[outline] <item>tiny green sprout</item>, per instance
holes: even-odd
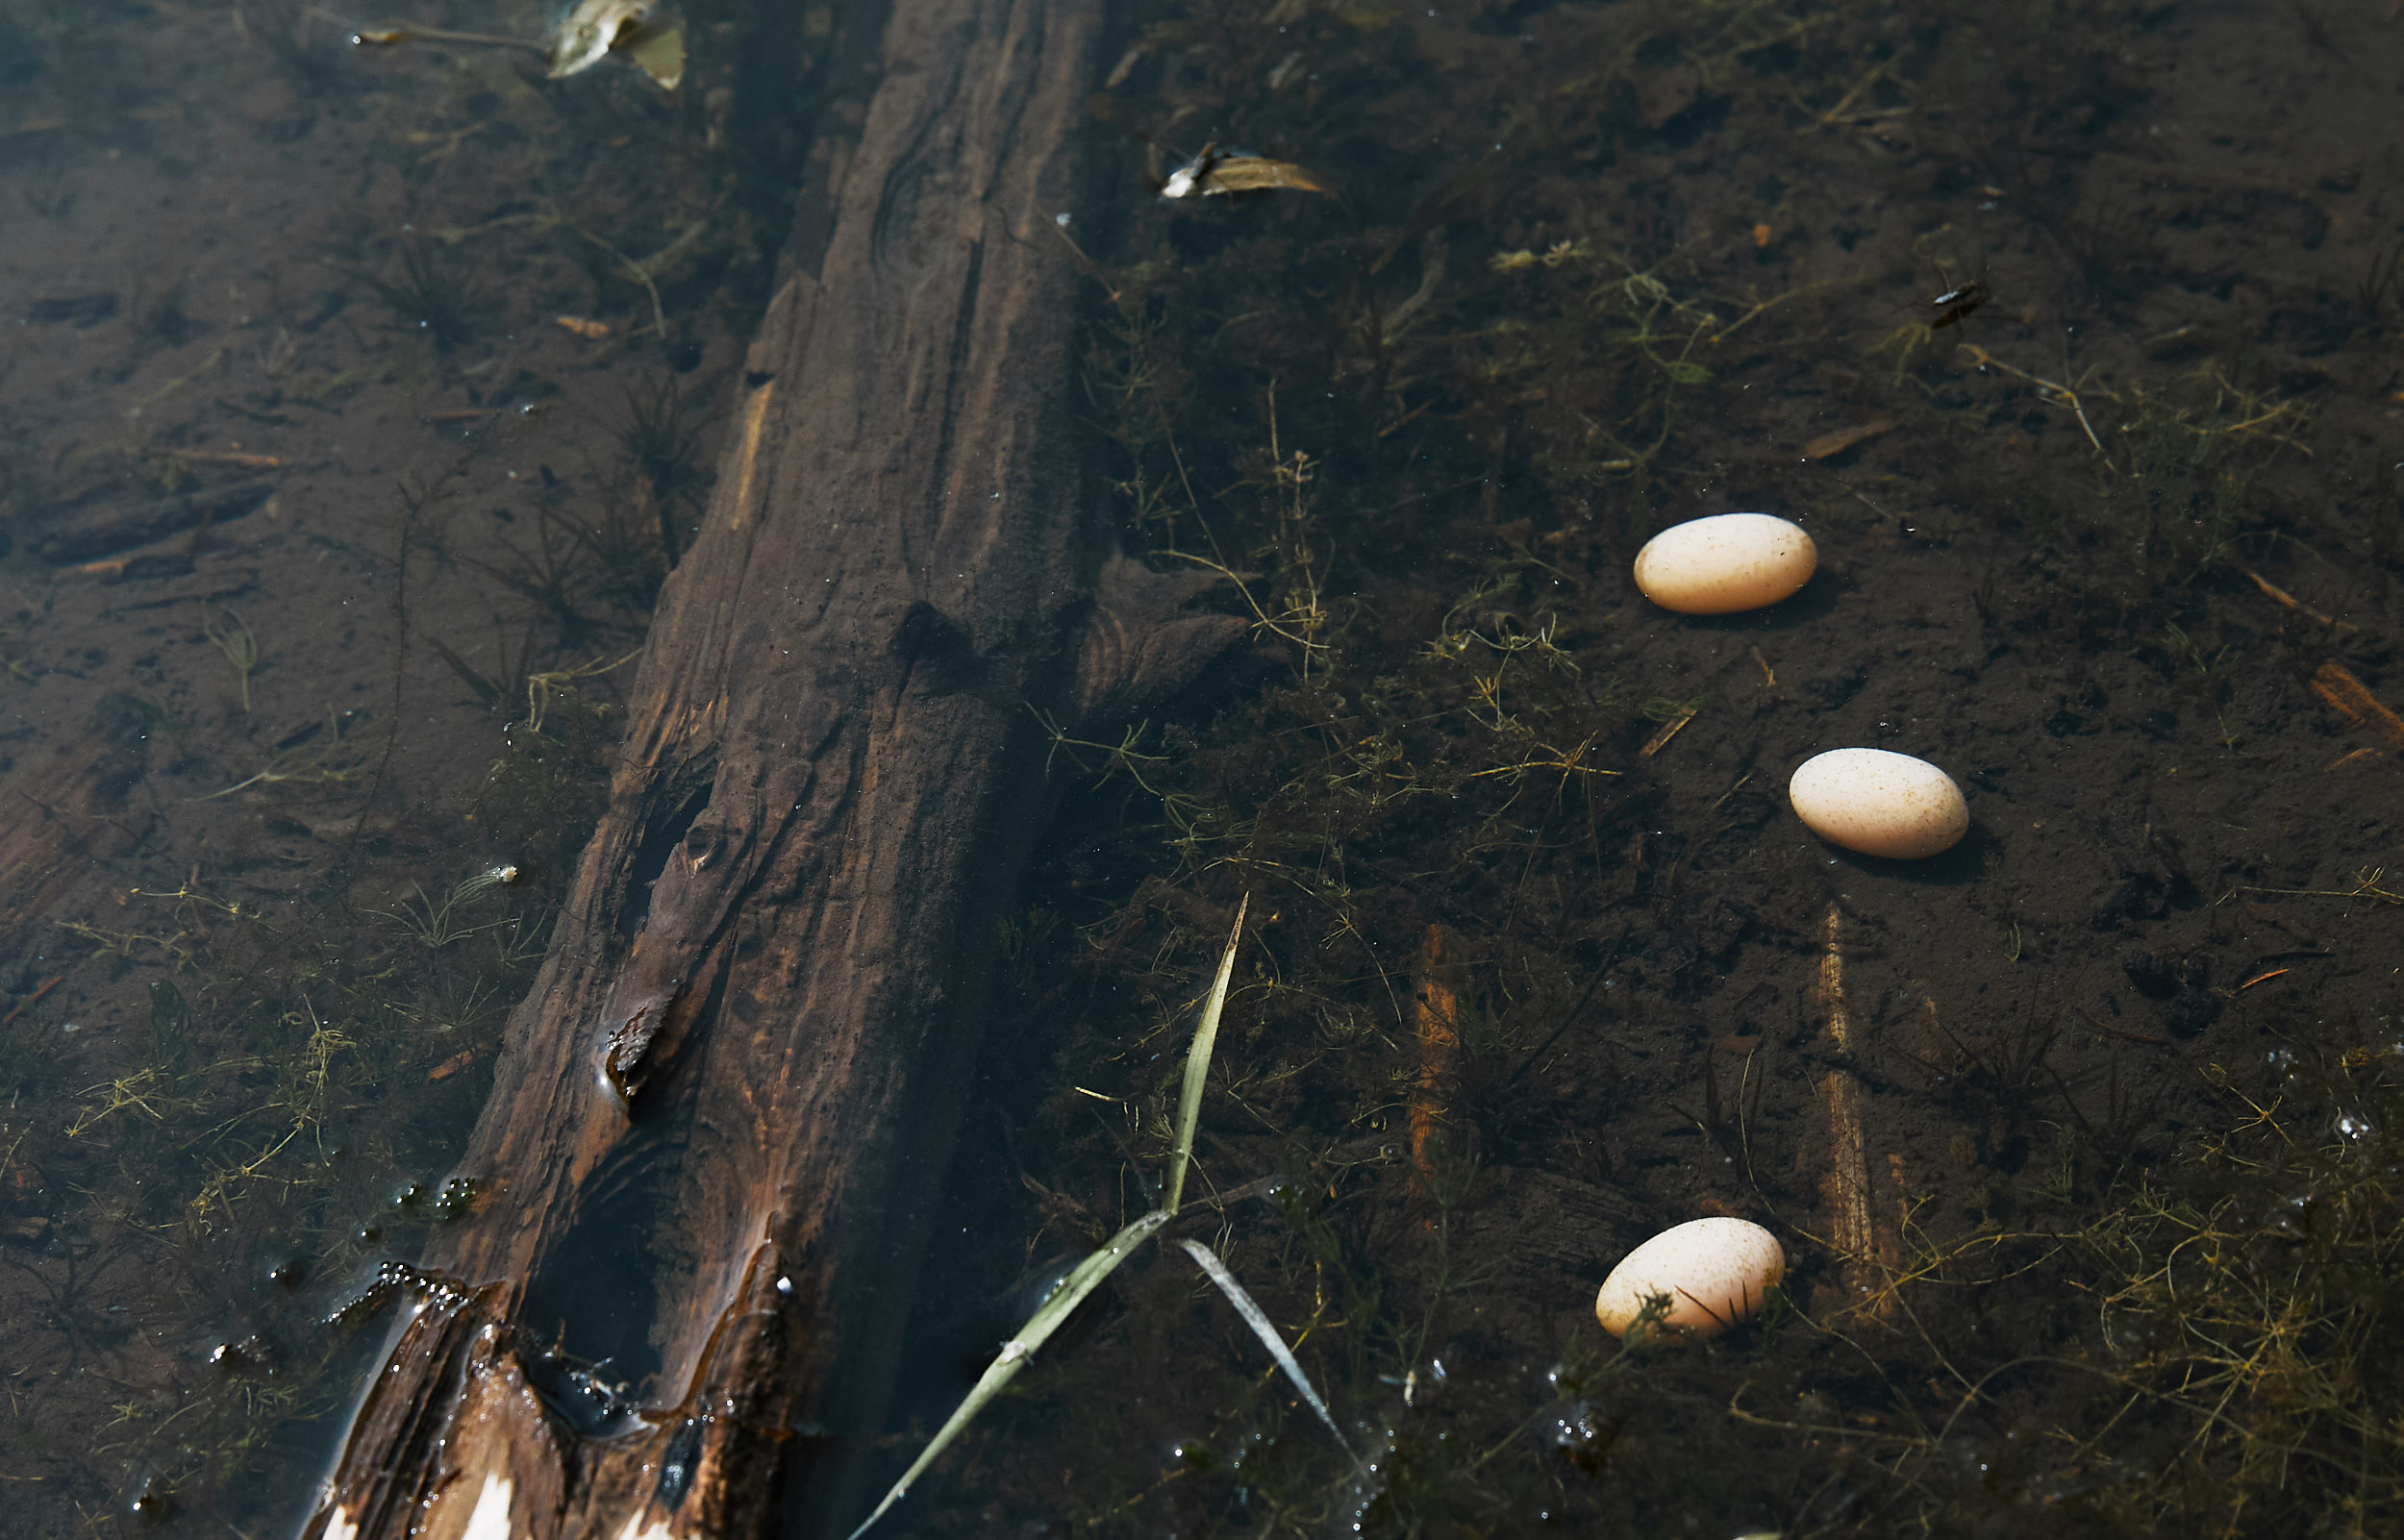
[[[251,709],[249,679],[261,660],[256,639],[239,614],[228,609],[213,614],[203,605],[203,633],[226,658],[238,675],[242,710],[247,715]]]

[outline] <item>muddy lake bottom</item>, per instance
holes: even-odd
[[[2264,16],[2245,7],[1653,7],[1626,1],[1443,12],[1152,6],[1130,16],[1063,259],[1086,265],[1080,499],[1155,567],[1224,574],[1204,603],[1257,623],[1243,655],[1122,739],[1050,743],[1048,827],[1001,938],[990,1017],[888,1426],[801,1430],[796,1481],[834,1445],[869,1501],[1024,1318],[1031,1285],[1150,1205],[1193,1005],[1242,897],[1253,908],[1203,1121],[1197,1184],[1253,1194],[1193,1222],[1281,1328],[1370,1470],[1356,1467],[1175,1251],[1130,1265],[887,1524],[889,1533],[1856,1533],[2140,1534],[2172,1523],[2383,1533],[2404,1505],[2396,1402],[2404,1056],[2404,526],[2394,462],[2404,216],[2376,121],[2404,44],[2383,6]],[[476,1174],[454,1168],[602,802],[649,609],[700,524],[798,182],[823,171],[864,85],[812,73],[852,22],[814,10],[778,38],[809,100],[771,125],[733,60],[760,14],[694,6],[694,80],[667,97],[621,67],[550,83],[532,55],[431,45],[369,52],[298,7],[0,4],[0,835],[9,916],[0,981],[0,1335],[13,1533],[281,1531],[298,1523],[389,1317],[342,1307],[437,1226],[473,1221]],[[1610,1265],[1657,1230],[1709,1213],[1758,1220],[1787,1246],[1786,1292],[1753,1327],[1711,1345],[1622,1353],[1590,1314]],[[1946,767],[1969,798],[1970,836],[1921,863],[1855,857],[1810,837],[1784,800],[1794,764],[1841,746],[1896,748]],[[1628,562],[1660,527],[1742,508],[1802,522],[1822,559],[1800,595],[1749,616],[1678,617],[1634,591]],[[1343,190],[1161,202],[1153,188],[1210,124]],[[538,7],[428,20],[540,34]]]

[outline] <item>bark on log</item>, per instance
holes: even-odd
[[[479,1183],[474,1215],[439,1231],[420,1268],[388,1270],[409,1304],[310,1531],[328,1536],[753,1535],[776,1531],[798,1503],[774,1478],[791,1433],[843,1405],[850,1428],[872,1428],[932,1183],[944,1166],[988,972],[986,941],[1037,831],[1042,738],[1031,706],[1084,721],[1121,714],[1186,683],[1241,633],[1234,621],[1180,612],[1191,585],[1148,575],[1098,539],[1065,439],[1075,274],[1045,222],[1080,186],[1075,147],[1101,19],[1088,0],[897,0],[884,35],[882,75],[859,146],[838,180],[820,270],[795,274],[769,309],[704,532],[668,585],[638,683],[623,764],[533,996],[514,1014],[493,1095],[461,1171]],[[655,1410],[624,1416],[580,1393],[555,1344],[638,1376]]]

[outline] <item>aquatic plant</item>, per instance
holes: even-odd
[[[202,621],[204,634],[237,672],[240,688],[241,708],[246,715],[251,710],[250,679],[262,659],[257,641],[240,615],[229,609],[213,613],[204,603]]]
[[[684,392],[673,374],[663,374],[646,390],[628,385],[621,388],[627,413],[617,439],[626,470],[647,488],[647,501],[660,510],[662,542],[671,567],[679,553],[679,542],[669,519],[674,505],[691,506],[705,474],[701,457],[708,421],[707,410]]]
[[[384,301],[403,327],[425,338],[438,354],[446,355],[466,336],[471,315],[480,303],[478,294],[453,261],[422,238],[413,235],[401,240],[396,267],[388,275],[362,272],[358,275]]]
[[[370,755],[350,733],[363,723],[366,713],[355,711],[331,713],[323,724],[312,724],[283,737],[275,745],[276,752],[264,767],[220,789],[190,800],[205,801],[230,796],[256,786],[284,783],[318,785],[347,782],[364,766]]]
[[[1985,1224],[1948,1242],[1927,1237],[1895,1282],[1906,1340],[1931,1364],[1953,1363],[1951,1394],[1929,1399],[1919,1430],[1898,1440],[1891,1469],[1916,1519],[1941,1530],[2016,1511],[2107,1534],[2153,1534],[2170,1529],[2298,1531],[2337,1519],[2347,1533],[2381,1533],[2404,1514],[2404,1405],[2393,1362],[2404,1315],[2404,1208],[2392,1188],[2394,1118],[2404,1110],[2393,1046],[2275,1056],[2271,1095],[2215,1075],[2229,1113],[2152,1169],[2130,1169],[2101,1191],[2091,1215],[2065,1228],[2008,1232]],[[1974,1352],[1945,1296],[1973,1280],[2007,1277],[2051,1329]],[[1978,1482],[1958,1478],[1964,1454],[2005,1462]],[[2031,1432],[2006,1454],[1999,1426],[2014,1417]]]
[[[1100,1248],[1069,1271],[1046,1300],[1004,1346],[966,1397],[852,1534],[854,1540],[876,1524],[983,1409],[1001,1394],[1037,1352],[1116,1270],[1179,1215],[1202,1101],[1249,903],[1240,903],[1215,978],[1202,1004],[1182,1080],[1174,1144],[1162,1204],[1128,1224]],[[1178,1244],[1233,1305],[1332,1435],[1359,1465],[1329,1409],[1269,1319],[1210,1248],[1186,1237]]]

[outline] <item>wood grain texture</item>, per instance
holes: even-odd
[[[637,684],[622,765],[534,992],[513,1015],[491,1100],[460,1171],[480,1183],[475,1215],[441,1230],[313,1528],[326,1534],[464,1534],[480,1504],[502,1503],[513,1534],[765,1534],[801,1504],[775,1481],[791,1427],[870,1429],[975,1039],[997,908],[1009,902],[1040,817],[1039,709],[1088,719],[1172,692],[1242,633],[1234,621],[1181,612],[1193,588],[1117,560],[1093,525],[1068,446],[1075,275],[1046,222],[1080,191],[1079,137],[1101,15],[1082,0],[896,0],[866,124],[819,216],[832,226],[816,272],[794,272],[767,311],[704,532],[667,586]],[[530,1390],[563,1369],[539,1350],[555,1341],[584,1360],[611,1357],[655,1410],[625,1428],[571,1429]]]

